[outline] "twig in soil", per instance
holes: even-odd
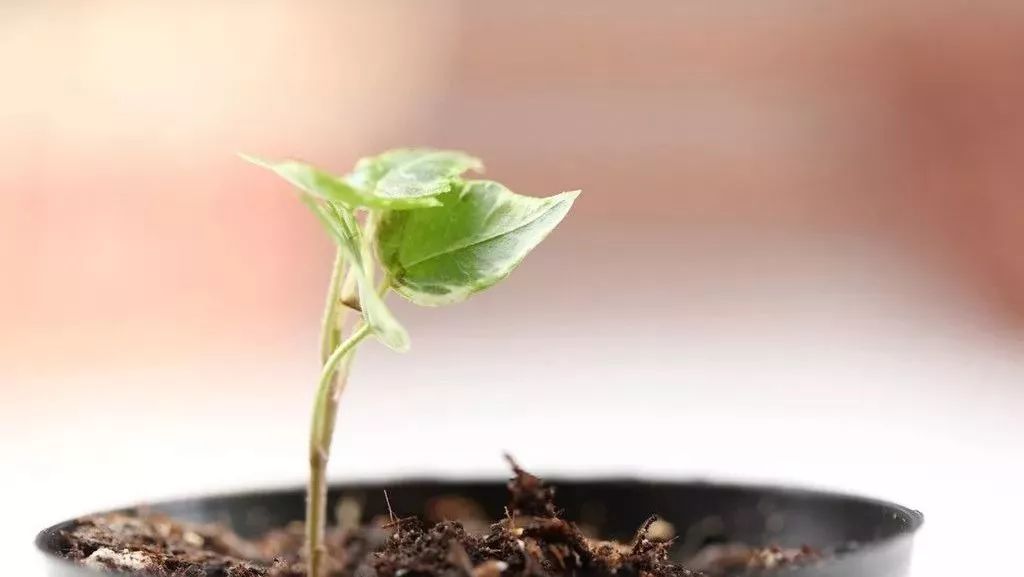
[[[640,553],[644,545],[648,540],[648,535],[651,527],[658,519],[657,515],[651,515],[641,526],[638,530],[633,540],[632,549],[634,555]]]
[[[508,506],[504,506],[504,512],[506,517],[508,521],[508,528],[510,532],[515,533],[516,525],[515,527],[516,517],[515,512],[510,510]]]
[[[398,528],[407,523],[414,521],[419,521],[418,517],[414,516],[407,516],[409,517],[399,518],[394,520],[381,526],[381,528],[385,529],[394,528]],[[395,536],[398,537],[400,533],[396,530]]]
[[[401,525],[402,523],[416,519],[415,517],[408,517],[405,519],[399,519],[394,516],[394,509],[391,508],[391,500],[387,495],[387,488],[384,491],[384,502],[387,503],[387,515],[392,520],[380,529],[389,529],[394,528],[394,535],[396,539],[401,538]]]
[[[539,478],[524,470],[510,454],[506,453],[504,457],[512,469],[515,476],[508,484],[508,488],[511,494],[510,508],[513,514],[518,513],[534,516],[548,518],[558,517],[559,513],[554,504],[554,489],[548,486]]]
[[[503,457],[509,465],[515,475],[519,475],[525,472],[511,454],[507,452],[503,453]]]
[[[395,523],[396,518],[391,505],[387,490],[385,488],[383,491],[386,504],[388,510],[389,518],[391,523]]]

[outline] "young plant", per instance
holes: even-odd
[[[480,160],[459,151],[401,148],[359,161],[348,175],[338,177],[298,161],[269,162],[246,156],[246,160],[271,170],[297,188],[301,200],[310,208],[337,245],[323,318],[320,347],[322,368],[316,393],[310,437],[306,528],[309,577],[323,577],[325,572],[326,470],[340,396],[345,388],[356,347],[370,335],[400,353],[409,348],[409,336],[383,301],[392,290],[418,305],[436,306],[458,303],[504,279],[538,243],[564,218],[580,191],[566,192],[545,198],[522,197],[494,181],[462,179],[464,173],[483,170]],[[359,315],[346,324],[348,311]]]

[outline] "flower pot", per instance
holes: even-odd
[[[683,561],[710,545],[728,543],[789,548],[811,547],[816,553],[813,559],[777,570],[791,577],[898,577],[908,575],[913,535],[924,521],[921,513],[892,503],[818,491],[775,487],[625,479],[552,480],[557,490],[557,502],[565,516],[593,529],[603,538],[628,540],[652,513],[674,526],[677,540],[672,553]],[[242,536],[254,536],[304,517],[304,492],[300,490],[275,490],[181,500],[149,505],[152,509],[186,521],[227,523]],[[335,487],[330,494],[330,511],[341,496],[360,499],[367,517],[387,513],[384,492],[386,488],[393,508],[397,515],[424,515],[433,499],[456,495],[476,501],[494,519],[500,518],[509,493],[504,481],[459,481],[403,480],[390,482],[360,483]],[[35,543],[47,556],[50,577],[81,577],[97,573],[59,557],[60,532],[75,523],[70,520],[41,531]]]

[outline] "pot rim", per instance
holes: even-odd
[[[861,543],[856,551],[836,553],[836,559],[858,552],[880,548],[898,540],[913,537],[923,526],[925,518],[921,511],[884,499],[835,490],[796,485],[725,480],[717,481],[701,478],[679,478],[612,474],[614,475],[542,476],[546,483],[555,487],[573,484],[624,484],[684,488],[707,488],[779,495],[788,497],[854,501],[860,504],[881,507],[905,518],[905,528],[896,534]],[[143,506],[157,509],[178,507],[195,502],[242,498],[246,499],[305,492],[305,487],[292,484],[218,492],[196,496],[177,497],[133,504],[88,513],[53,524],[39,531],[34,540],[37,550],[49,560],[85,571],[80,565],[58,555],[50,545],[55,532],[68,528],[80,518],[87,516],[130,511]],[[329,490],[364,489],[387,486],[392,491],[411,485],[453,485],[457,486],[503,484],[508,483],[508,476],[469,476],[411,475],[397,477],[375,476],[347,479],[329,484]],[[146,576],[144,572],[131,575]]]

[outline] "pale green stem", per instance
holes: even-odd
[[[345,314],[349,308],[340,302],[355,292],[356,275],[351,270],[344,274],[344,253],[338,249],[333,267],[322,327],[321,354],[323,365],[315,401],[310,438],[309,454],[310,472],[308,488],[306,525],[308,558],[307,577],[325,577],[326,549],[324,543],[326,524],[326,468],[329,458],[340,398],[347,383],[355,346],[372,333],[370,327],[364,323],[358,323],[352,334],[343,342],[339,343]],[[365,234],[359,254],[363,263],[372,263],[372,245],[365,239],[372,238],[376,221],[370,214],[363,230]],[[390,287],[390,279],[386,276],[376,290],[383,296]],[[366,281],[372,282],[372,265],[366,273]]]
[[[340,339],[340,333],[346,309],[345,307],[339,307],[340,294],[343,283],[344,273],[344,256],[340,248],[336,252],[326,299],[321,329],[321,363],[326,363],[330,355],[338,346]]]
[[[338,407],[338,402],[346,384],[354,347],[371,334],[370,326],[361,323],[353,333],[330,354],[323,365],[318,386],[314,408],[310,438],[309,454],[310,472],[307,497],[307,516],[306,520],[308,559],[307,577],[324,577],[326,549],[323,541],[326,524],[326,470]]]

